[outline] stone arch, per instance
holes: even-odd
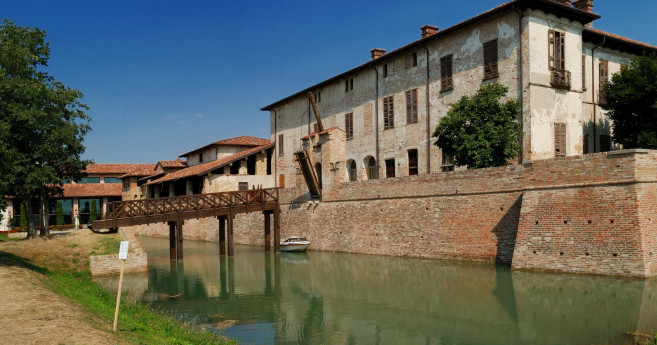
[[[364,160],[364,164],[366,171],[366,175],[368,180],[377,179],[378,177],[377,165],[376,160],[375,158],[371,156],[367,156]]]
[[[353,159],[349,159],[346,163],[346,169],[348,180],[349,181],[357,181],[357,167],[356,163]]]

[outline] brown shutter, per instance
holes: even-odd
[[[559,39],[558,44],[559,54],[558,58],[559,60],[559,69],[565,70],[565,34],[560,32],[559,35]]]
[[[549,30],[549,32],[548,37],[549,35],[548,44],[548,52],[549,64],[549,68],[552,69],[556,68],[555,63],[555,30]]]
[[[412,119],[413,121],[411,122],[416,123],[418,120],[418,104],[417,93],[417,89],[413,89],[412,92]]]
[[[566,147],[566,123],[554,123],[554,128],[555,152],[556,156],[565,156],[567,148]]]
[[[412,90],[409,90],[405,92],[406,98],[406,107],[407,119],[407,123],[411,123],[413,122],[412,117]]]

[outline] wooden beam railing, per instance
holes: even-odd
[[[116,227],[116,220],[122,220],[140,218],[147,218],[153,216],[166,216],[178,214],[182,218],[190,218],[189,214],[208,214],[208,211],[239,213],[269,210],[278,207],[278,188],[274,188],[214,193],[162,198],[112,202],[108,203],[105,219],[94,222],[93,229]],[[146,219],[143,223],[150,222]]]

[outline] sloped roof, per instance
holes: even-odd
[[[187,166],[186,162],[180,159],[175,159],[177,160],[167,161],[163,160],[158,162],[163,168],[183,168]]]
[[[205,146],[201,147],[180,155],[180,157],[185,157],[191,154],[204,149],[215,146],[243,146],[250,147],[266,145],[270,144],[270,140],[266,139],[248,136],[241,136],[233,138],[225,139],[217,141]]]
[[[88,165],[84,171],[89,175],[96,174],[115,174],[120,175],[148,166],[153,169],[154,165],[150,164],[128,164],[112,163],[108,164],[102,163],[97,164],[92,164]]]
[[[134,177],[147,176],[152,174],[155,173],[155,164],[141,164],[123,175],[122,175],[118,177],[122,179],[128,177]]]
[[[275,144],[269,144],[267,145],[263,145],[248,149],[223,158],[218,160],[196,165],[170,173],[159,179],[146,183],[145,185],[159,184],[164,182],[173,181],[193,176],[199,176],[220,168],[234,162],[242,159],[266,149],[272,148]]]
[[[330,84],[336,81],[350,76],[362,70],[378,65],[382,62],[392,57],[423,46],[424,44],[436,39],[443,37],[453,32],[487,18],[510,10],[519,9],[523,10],[529,8],[541,10],[545,12],[554,13],[567,18],[586,24],[600,18],[599,14],[592,13],[559,3],[553,0],[514,0],[502,4],[492,9],[445,29],[441,30],[434,34],[417,40],[397,49],[393,50],[374,60],[370,60],[363,64],[345,72],[319,83],[305,89],[262,108],[261,111],[267,111],[272,109],[297,97],[305,95],[309,92]]]
[[[120,197],[122,194],[122,183],[96,183],[92,184],[68,183],[62,186],[63,190],[63,195],[68,198],[75,197],[75,198],[98,197],[113,196]]]
[[[618,35],[590,27],[585,27],[582,33],[583,40],[589,42],[597,44],[603,43],[603,46],[618,50],[630,52],[639,55],[645,52],[657,52],[657,46],[655,46],[628,38]]]

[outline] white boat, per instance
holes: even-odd
[[[298,236],[294,236],[286,239],[280,243],[280,252],[302,252],[306,251],[306,250],[309,245],[311,243],[304,238],[296,237]]]

